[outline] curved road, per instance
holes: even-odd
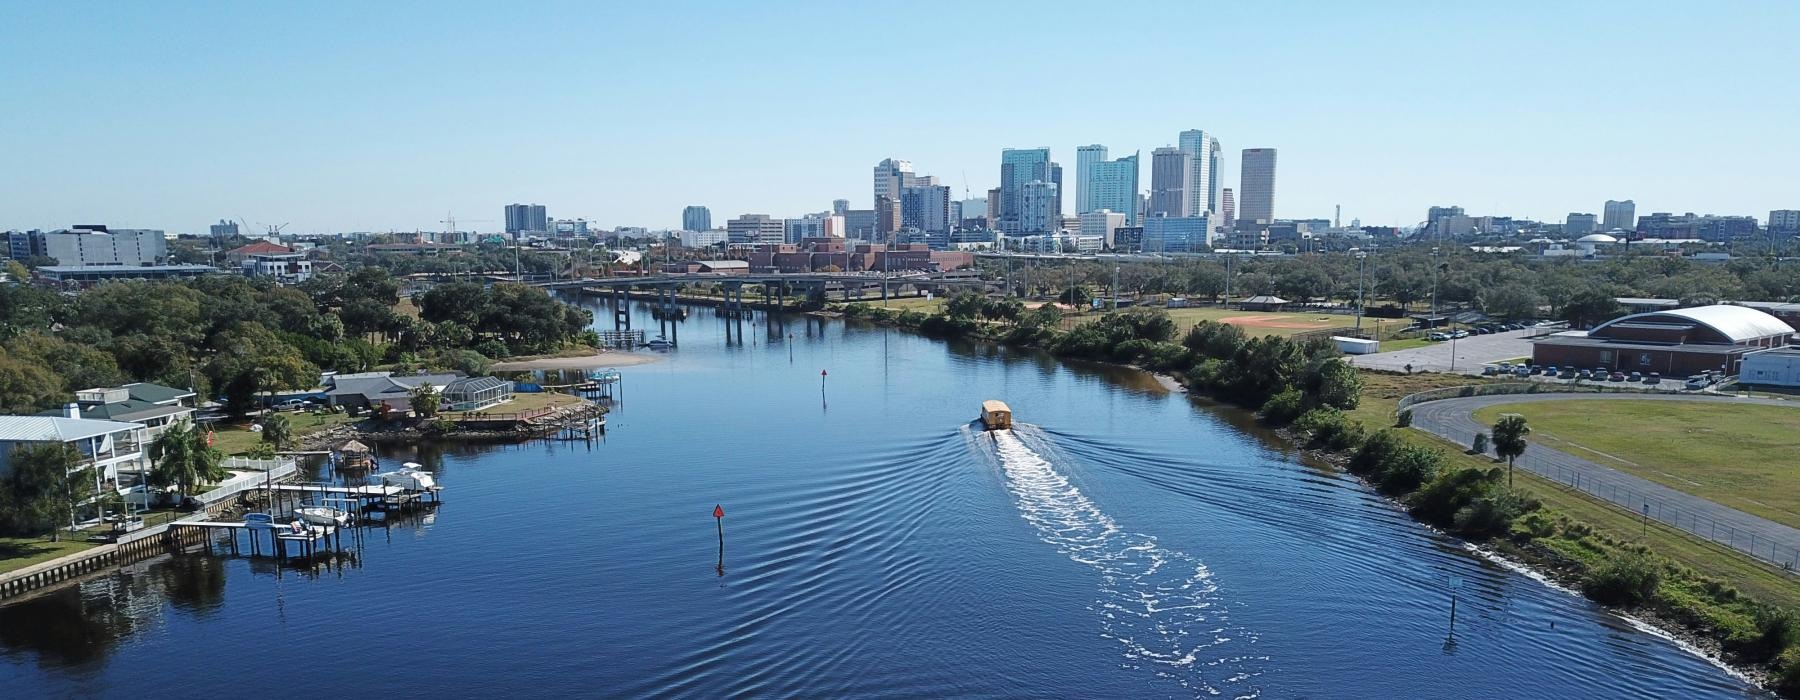
[[[1770,561],[1790,564],[1800,570],[1800,530],[1674,489],[1544,445],[1533,440],[1514,466],[1580,489],[1642,515],[1647,504],[1649,517]],[[1465,397],[1426,402],[1412,406],[1414,427],[1467,446],[1476,432],[1492,430],[1471,416],[1478,409],[1502,404],[1544,401],[1591,400],[1671,401],[1756,403],[1800,408],[1793,402],[1764,399],[1685,395],[1634,395],[1628,394],[1544,393]]]

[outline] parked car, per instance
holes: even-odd
[[[1488,365],[1483,368],[1482,374],[1485,376],[1493,376],[1503,371],[1501,368],[1493,365]]]
[[[303,410],[309,406],[303,399],[294,398],[282,401],[274,405],[274,409],[280,411],[296,411]]]
[[[1468,331],[1460,330],[1455,330],[1450,333],[1450,337],[1456,339],[1465,338],[1469,336]]]
[[[1587,380],[1593,378],[1593,374],[1590,370],[1582,369],[1575,373],[1575,379],[1580,380]]]
[[[1503,362],[1499,364],[1499,369],[1506,371],[1511,371],[1514,367],[1513,363],[1507,362]]]
[[[1559,373],[1560,370],[1558,366],[1553,365],[1545,367],[1543,373],[1547,376],[1553,376]]]
[[[1450,336],[1441,332],[1434,332],[1427,335],[1427,339],[1431,341],[1444,341],[1449,340]]]
[[[1514,371],[1515,376],[1522,377],[1526,377],[1531,376],[1531,368],[1526,366],[1519,366]]]
[[[1704,389],[1711,384],[1707,379],[1698,377],[1688,379],[1684,384],[1684,388],[1691,390],[1699,390]]]
[[[1660,373],[1656,372],[1652,372],[1644,379],[1644,383],[1652,385],[1660,384],[1662,379]]]
[[[1628,375],[1628,381],[1635,382],[1642,382],[1643,376],[1640,372],[1634,371]]]
[[[1624,373],[1615,371],[1610,374],[1609,381],[1614,382],[1623,382],[1627,376]]]
[[[1563,368],[1558,374],[1558,378],[1569,380],[1577,378],[1577,372],[1572,368]]]

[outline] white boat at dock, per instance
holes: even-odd
[[[311,524],[333,526],[344,526],[348,524],[350,519],[350,514],[345,511],[325,506],[307,506],[294,509],[293,514],[297,517]]]
[[[420,464],[413,462],[407,462],[399,470],[381,473],[376,475],[383,485],[397,486],[409,491],[430,491],[437,487],[433,473],[422,469]]]

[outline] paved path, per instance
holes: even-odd
[[[1530,338],[1551,331],[1546,328],[1527,328],[1527,329],[1484,335],[1478,334],[1453,341],[1439,341],[1422,347],[1350,357],[1349,362],[1358,367],[1398,372],[1406,371],[1408,364],[1413,372],[1426,372],[1480,374],[1483,364],[1532,356]]]
[[[1800,530],[1631,475],[1533,441],[1514,466],[1583,490],[1636,513],[1644,513],[1644,506],[1649,505],[1649,517],[1681,528],[1769,561],[1789,564],[1800,570]],[[1467,446],[1477,431],[1489,431],[1491,427],[1477,422],[1471,415],[1480,408],[1502,404],[1541,401],[1589,400],[1674,401],[1781,405],[1800,409],[1796,402],[1762,399],[1691,395],[1547,393],[1466,397],[1427,402],[1412,406],[1414,427]]]

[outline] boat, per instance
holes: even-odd
[[[326,506],[308,506],[294,509],[293,513],[297,517],[311,524],[329,526],[343,526],[348,524],[350,516],[347,512]]]
[[[1012,428],[1012,411],[1005,403],[997,400],[987,400],[982,403],[981,412],[981,419],[988,430],[1006,430]]]
[[[249,529],[271,529],[276,527],[272,516],[266,513],[249,513],[244,516],[244,522]]]
[[[645,343],[645,347],[658,350],[666,350],[674,347],[673,343],[665,338],[661,337],[657,337]]]
[[[421,464],[414,462],[405,462],[400,470],[382,473],[377,475],[383,484],[401,487],[409,491],[428,491],[436,488],[435,478],[431,472],[423,470]]]

